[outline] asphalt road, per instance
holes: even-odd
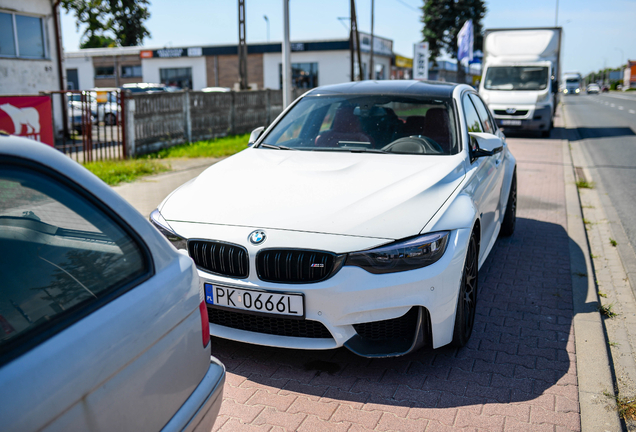
[[[571,141],[579,139],[587,153],[590,171],[600,192],[607,194],[618,215],[633,250],[636,245],[636,93],[625,93],[619,94],[611,93],[609,94],[572,96],[560,98],[569,120],[575,124],[567,124],[567,128],[575,128],[579,135],[570,133],[568,137]]]

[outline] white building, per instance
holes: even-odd
[[[197,90],[207,87],[235,87],[238,82],[238,50],[236,45],[224,46],[202,46],[167,48],[150,48],[134,47],[88,49],[65,53],[68,88],[87,89],[98,87],[119,87],[124,84],[138,82],[159,83]],[[351,81],[351,72],[349,39],[297,42],[291,44],[292,79],[295,87],[308,88]],[[281,43],[248,44],[248,81],[252,88],[281,89]],[[374,37],[374,66],[376,79],[389,79],[393,54],[391,41],[384,38]],[[370,36],[361,32],[360,38],[363,79],[369,79],[368,66],[370,59]]]
[[[64,90],[65,79],[59,75],[63,69],[60,64],[61,56],[58,56],[56,31],[59,20],[51,0],[0,0],[0,95],[36,95],[40,92]],[[55,104],[61,103],[61,98],[57,95],[53,98],[55,131],[57,135],[62,128],[62,111],[55,108]]]

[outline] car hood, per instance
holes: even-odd
[[[162,203],[160,210],[166,221],[177,221],[277,229],[392,239],[398,239],[418,234],[458,186],[465,175],[462,156],[435,156],[309,151],[291,151],[250,148],[209,168],[198,177],[182,186]]]

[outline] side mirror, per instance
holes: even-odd
[[[476,140],[478,148],[472,153],[475,158],[486,156],[491,156],[502,151],[503,149],[503,142],[500,138],[495,135],[487,133],[473,132],[469,132],[470,137]]]
[[[261,135],[265,128],[264,125],[253,130],[250,135],[248,143],[248,146],[252,146],[258,139]]]
[[[557,80],[553,80],[552,82],[551,89],[552,93],[557,93],[558,91],[558,82]]]

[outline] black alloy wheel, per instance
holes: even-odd
[[[517,189],[516,168],[514,170],[508,200],[504,217],[500,231],[500,236],[507,237],[511,236],[514,232],[516,224]]]
[[[478,251],[475,233],[473,232],[468,244],[467,253],[463,271],[457,307],[454,331],[452,344],[457,347],[462,347],[466,345],[472,333],[475,318],[478,283]]]

